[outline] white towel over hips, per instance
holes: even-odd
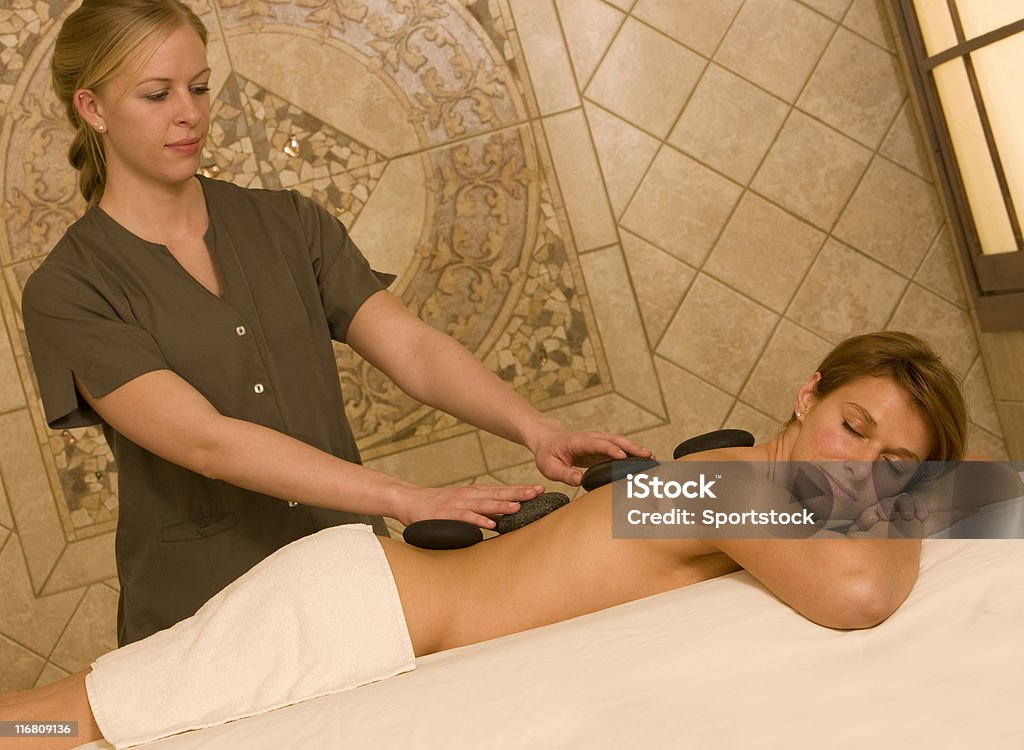
[[[414,668],[414,656],[395,582],[383,550],[368,525],[332,527],[283,547],[212,598],[195,615],[149,637],[105,655],[94,662],[86,681],[89,700],[101,732],[119,750],[185,731],[212,726],[390,677]]]

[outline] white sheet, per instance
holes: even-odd
[[[366,748],[656,748],[666,747],[721,748],[974,748],[992,750],[1024,748],[1024,540],[925,540],[920,578],[905,605],[877,629],[842,633],[816,626],[790,610],[744,572],[539,629],[420,659],[416,671],[345,693],[310,701],[227,725],[174,737],[145,746],[157,750],[252,750]],[[110,747],[96,742],[89,749]]]

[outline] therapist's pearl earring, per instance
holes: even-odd
[[[95,126],[98,132],[104,132],[105,130],[105,126],[101,124],[97,123]]]

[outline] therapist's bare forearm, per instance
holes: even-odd
[[[533,449],[546,433],[562,429],[561,423],[543,414],[454,339],[435,331],[431,335],[424,337],[413,356],[414,365],[393,376],[403,391],[420,402],[442,410],[469,424]]]
[[[206,476],[281,499],[319,507],[378,515],[397,516],[401,495],[415,485],[374,470],[344,460],[277,431],[242,420],[220,416],[212,436],[203,447],[198,471]]]

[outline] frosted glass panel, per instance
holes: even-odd
[[[983,252],[987,254],[1013,251],[1017,249],[1003,199],[991,160],[962,59],[958,58],[935,68],[933,72],[952,142]]]
[[[913,0],[925,45],[927,55],[932,56],[957,45],[957,39],[950,15],[947,0]]]
[[[1024,98],[1021,94],[1022,80],[1024,76],[1024,34],[1017,34],[972,53],[972,59],[993,132],[1009,187],[1019,225],[1024,225],[1024,140],[1020,126],[1024,121]],[[994,249],[990,252],[1003,252],[1017,247],[1004,250]],[[1015,76],[1007,71],[1016,71]]]
[[[957,0],[956,4],[966,38],[971,39],[978,36],[1024,18],[1024,0]]]

